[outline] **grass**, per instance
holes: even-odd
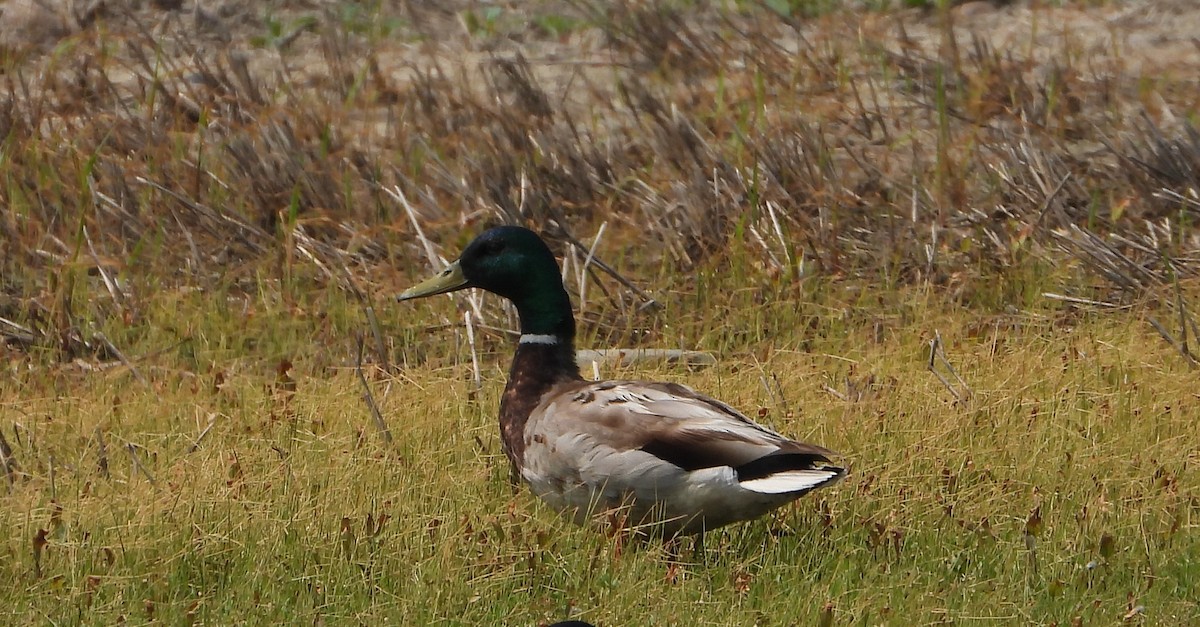
[[[1200,619],[1195,365],[1200,147],[1191,60],[1153,75],[1154,58],[1093,40],[1087,30],[997,42],[965,29],[970,16],[941,10],[887,13],[883,2],[857,13],[828,2],[630,5],[542,2],[493,10],[373,2],[319,13],[275,2],[269,13],[219,16],[229,31],[218,41],[173,23],[152,32],[150,14],[96,15],[50,53],[4,50],[0,102],[0,462],[3,466],[0,623],[252,623],[543,624],[575,616],[599,624],[909,625],[918,623],[1189,624]],[[550,238],[580,310],[581,347],[643,346],[711,351],[717,365],[689,370],[653,363],[606,367],[603,376],[675,379],[721,398],[784,432],[843,452],[852,476],[765,519],[711,533],[705,551],[673,564],[662,548],[570,525],[509,481],[494,418],[512,344],[513,314],[496,299],[459,296],[398,305],[390,299],[495,221],[529,224]],[[1069,23],[1076,10],[1113,11],[1106,3],[1070,3],[1071,9],[1013,7],[1014,23]],[[389,445],[373,424],[356,369],[359,363],[392,437]],[[463,313],[471,312],[482,385],[477,389]]]
[[[1065,327],[1054,310],[975,321],[928,292],[908,294],[900,304],[919,317],[890,321],[880,335],[873,320],[853,319],[823,337],[764,337],[746,344],[758,354],[730,354],[714,368],[690,373],[644,367],[605,374],[680,380],[714,393],[789,433],[826,444],[848,455],[853,478],[762,521],[716,532],[699,562],[672,566],[658,545],[630,546],[593,530],[569,526],[527,493],[508,486],[494,418],[508,349],[490,341],[481,392],[474,393],[469,366],[450,342],[438,342],[437,367],[405,368],[399,377],[375,376],[373,386],[396,441],[387,448],[373,432],[352,371],[322,364],[320,356],[298,357],[284,376],[273,358],[230,355],[222,337],[194,340],[197,361],[221,367],[221,375],[172,368],[149,373],[149,388],[122,370],[82,372],[72,364],[15,377],[0,388],[19,449],[20,477],[3,508],[5,565],[6,622],[238,621],[530,624],[577,614],[599,624],[817,623],[827,610],[838,624],[932,622],[1113,622],[1139,606],[1151,622],[1180,625],[1196,618],[1197,436],[1189,409],[1195,375],[1139,320],[1089,315]],[[949,358],[971,389],[971,399],[960,403],[925,369],[928,339],[939,330]],[[262,344],[294,345],[282,312],[261,324]],[[797,314],[779,307],[764,315],[766,325],[795,327]],[[199,448],[190,449],[212,419]]]

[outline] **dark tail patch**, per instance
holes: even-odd
[[[817,462],[826,462],[826,458],[820,455],[807,453],[782,453],[763,457],[738,467],[734,468],[739,481],[747,481],[764,478],[782,471],[812,469],[817,468]],[[842,472],[841,468],[828,466],[829,471]]]

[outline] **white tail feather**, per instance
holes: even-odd
[[[840,478],[843,473],[840,469],[822,468],[818,469],[806,469],[782,471],[765,477],[741,482],[741,487],[756,492],[767,494],[782,494],[816,488],[834,482]]]

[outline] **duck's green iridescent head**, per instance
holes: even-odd
[[[475,287],[494,293],[510,300],[517,306],[524,332],[543,333],[564,333],[568,325],[573,336],[573,322],[569,299],[565,291],[556,259],[541,238],[532,231],[518,226],[503,226],[490,229],[477,237],[466,247],[459,258],[439,274],[403,292],[397,299],[402,301]]]
[[[561,287],[561,277],[553,254],[537,234],[525,228],[513,226],[502,226],[490,229],[473,240],[464,250],[459,258],[439,274],[403,292],[397,299],[402,301],[475,287],[489,291],[516,302],[534,295],[538,290]]]

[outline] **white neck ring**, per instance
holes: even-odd
[[[560,342],[558,336],[550,334],[524,334],[520,336],[519,343],[520,344],[556,345]]]

